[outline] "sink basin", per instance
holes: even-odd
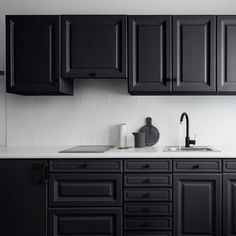
[[[201,146],[189,147],[181,147],[181,149],[177,146],[166,146],[168,147],[164,147],[163,151],[166,152],[220,152],[219,150],[209,147],[205,146]]]

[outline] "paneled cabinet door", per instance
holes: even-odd
[[[174,174],[174,227],[173,236],[194,236],[199,235],[206,236],[222,236],[221,227],[221,205],[222,201],[221,198],[222,193],[221,186],[221,174]]]
[[[235,92],[236,90],[236,34],[236,16],[217,16],[217,90],[225,92]]]
[[[34,16],[6,16],[6,62],[7,92],[25,95],[68,95],[73,94],[73,81],[63,81],[60,76],[60,30],[60,16],[40,16],[36,15]]]
[[[224,174],[223,177],[223,212],[223,235],[226,236],[236,236],[236,174]]]
[[[171,91],[171,16],[129,16],[129,34],[129,94],[158,94]]]
[[[0,236],[45,236],[47,231],[46,227],[47,203],[47,185],[45,182],[47,161],[37,160],[0,160],[0,211]]]
[[[97,16],[89,15],[85,16],[75,15],[68,15],[66,16],[62,16],[62,69],[63,77],[68,78],[111,78],[123,78],[127,76],[127,21],[127,17],[115,15],[111,16]]]
[[[175,81],[173,84],[173,92],[192,92],[190,93],[213,92],[216,90],[215,81],[215,45],[216,37],[215,16],[174,16],[173,19],[173,78]]]

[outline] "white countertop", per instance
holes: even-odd
[[[102,153],[58,153],[58,152],[73,146],[27,146],[21,147],[13,146],[11,147],[0,147],[0,159],[10,158],[15,159],[27,159],[31,158],[46,159],[56,158],[60,159],[79,158],[236,158],[236,146],[214,146],[215,149],[220,150],[220,152],[164,152],[162,147],[156,146],[152,147],[140,148],[132,148],[125,150],[120,150],[116,148],[110,149],[109,151]]]

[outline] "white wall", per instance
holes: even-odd
[[[133,97],[128,95],[126,81],[109,81],[105,80],[97,81],[87,81],[83,80],[75,82],[75,97],[26,97],[8,94],[5,108],[4,82],[0,81],[0,145],[5,143],[5,128],[7,132],[7,145],[64,145],[116,143],[117,131],[116,124],[127,123],[129,130],[129,144],[133,141],[131,131],[136,131],[143,123],[146,116],[153,116],[153,123],[159,128],[161,135],[158,145],[168,145],[177,144],[178,140],[179,120],[180,114],[184,111],[188,112],[190,119],[190,131],[192,136],[196,131],[198,144],[207,145],[218,145],[227,144],[236,145],[236,97],[164,97],[153,96],[147,97]],[[123,14],[236,14],[236,0],[230,0],[132,0],[39,0],[0,0],[0,69],[5,67],[5,31],[4,18],[5,14]]]

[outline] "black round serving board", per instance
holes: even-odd
[[[152,119],[151,117],[147,117],[146,120],[146,125],[140,128],[139,132],[144,132],[145,134],[145,140],[146,146],[151,146],[157,143],[159,139],[160,135],[160,134],[157,128],[152,125]]]

